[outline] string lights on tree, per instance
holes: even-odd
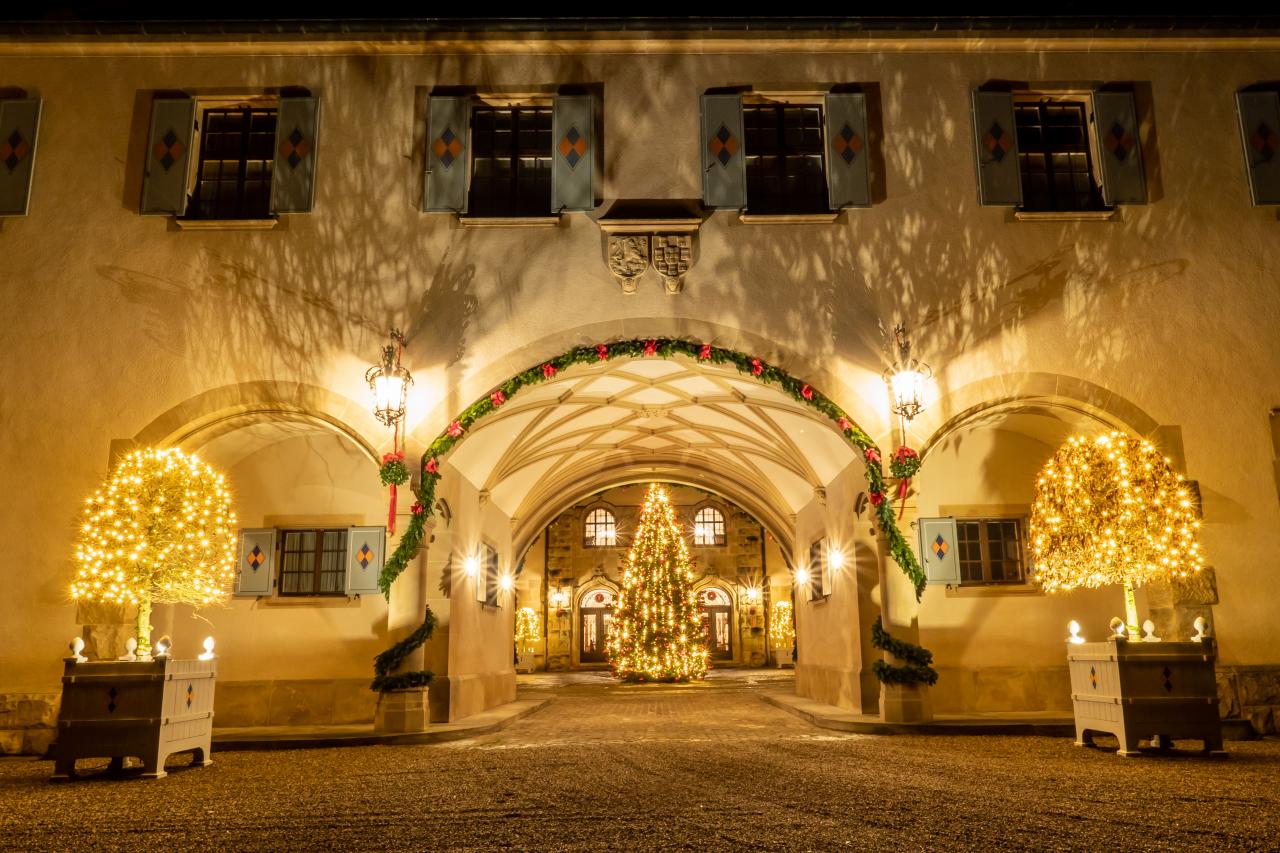
[[[225,476],[195,457],[173,448],[148,448],[129,453],[115,465],[108,478],[86,502],[76,553],[79,568],[70,589],[73,599],[137,605],[136,654],[144,659],[150,656],[150,616],[153,603],[181,603],[198,607],[223,602],[234,578],[237,521]]]
[[[626,681],[683,682],[704,677],[709,662],[701,615],[692,586],[693,578],[692,563],[681,528],[665,489],[656,482],[649,487],[624,568],[623,581],[608,642],[609,655],[615,676]]]
[[[1150,442],[1113,432],[1091,439],[1083,436],[1071,437],[1040,472],[1031,518],[1031,534],[1039,581],[1048,592],[1123,584],[1126,603],[1126,625],[1131,640],[1141,639],[1134,589],[1147,582],[1188,576],[1204,568],[1197,537],[1200,524],[1187,484]]]

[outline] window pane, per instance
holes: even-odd
[[[825,155],[822,132],[822,110],[820,106],[751,105],[744,107],[745,155],[749,211],[755,213],[815,213],[829,210],[823,159]]]
[[[200,154],[197,170],[199,177],[188,206],[187,217],[229,219],[264,218],[269,215],[270,181],[277,115],[275,109],[230,108],[204,110],[200,125]]]
[[[473,161],[468,212],[474,216],[550,216],[551,189],[552,111],[549,107],[516,107],[510,108],[476,107],[472,114],[472,153]]]
[[[1019,103],[1014,106],[1023,190],[1023,208],[1029,210],[1091,210],[1103,208],[1100,189],[1091,173],[1086,106],[1084,102],[1043,102],[1037,103]]]

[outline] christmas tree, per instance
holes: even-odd
[[[1150,442],[1114,432],[1094,438],[1074,437],[1064,444],[1041,472],[1032,511],[1031,529],[1038,579],[1048,592],[1122,584],[1126,602],[1126,622],[1131,639],[1140,639],[1134,588],[1146,582],[1190,576],[1204,567],[1196,536],[1200,527],[1187,484]]]
[[[609,654],[615,676],[623,680],[679,682],[702,678],[707,668],[707,653],[701,615],[692,586],[692,565],[683,534],[665,489],[657,483],[650,485],[624,569],[623,584],[608,643]]]
[[[130,453],[115,465],[109,477],[86,503],[76,555],[79,568],[70,588],[73,599],[133,604],[138,608],[136,625],[137,653],[146,660],[150,655],[150,617],[153,603],[179,603],[199,606],[221,603],[227,595],[235,572],[236,519],[225,477],[195,457],[175,449],[147,448]]]

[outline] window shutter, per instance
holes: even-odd
[[[984,205],[1022,205],[1020,170],[1017,154],[1016,129],[1012,96],[1007,93],[976,91],[972,92],[973,118],[980,203]]]
[[[277,531],[273,528],[263,529],[242,529],[240,538],[239,557],[236,579],[235,596],[257,596],[270,595],[274,576]]]
[[[701,159],[703,174],[703,202],[706,207],[740,209],[745,208],[747,204],[745,158],[741,96],[733,94],[721,95],[702,95],[701,100]]]
[[[153,103],[143,180],[143,188],[140,213],[147,215],[181,215],[186,208],[189,167],[195,115],[195,101],[189,98],[156,98]]]
[[[424,195],[423,210],[429,212],[465,213],[467,205],[467,182],[470,159],[469,131],[471,99],[467,97],[431,97],[429,101],[428,118],[427,151],[425,157]]]
[[[384,562],[385,540],[385,526],[358,526],[348,528],[345,593],[349,595],[380,594],[378,580]]]
[[[1267,205],[1280,204],[1280,92],[1272,91],[1237,92],[1237,103],[1245,160],[1249,177],[1253,205]]]
[[[957,527],[955,518],[951,517],[923,518],[918,520],[921,557],[928,584],[939,584],[958,585],[961,581],[957,549]]]
[[[1139,127],[1135,103],[1131,92],[1094,92],[1094,127],[1102,163],[1103,181],[1102,190],[1104,202],[1108,205],[1123,204],[1145,204],[1147,200],[1144,171],[1139,141]]]
[[[595,206],[593,172],[596,159],[593,116],[593,100],[591,96],[556,96],[553,110],[553,126],[552,213],[558,213],[565,210],[592,210]]]
[[[0,216],[24,216],[27,212],[36,148],[41,104],[39,99],[0,100]]]
[[[865,96],[861,93],[827,94],[825,98],[825,130],[827,142],[827,175],[830,207],[833,211],[847,207],[869,207],[871,203]]]
[[[319,99],[314,97],[280,98],[277,115],[274,162],[272,168],[271,209],[273,213],[309,213],[313,208],[318,127]]]

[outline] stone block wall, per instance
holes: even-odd
[[[44,755],[55,739],[60,693],[0,693],[0,755]]]
[[[1280,734],[1280,666],[1223,666],[1219,665],[1216,672],[1220,715],[1223,719],[1245,719],[1249,721],[1255,733],[1261,735]]]

